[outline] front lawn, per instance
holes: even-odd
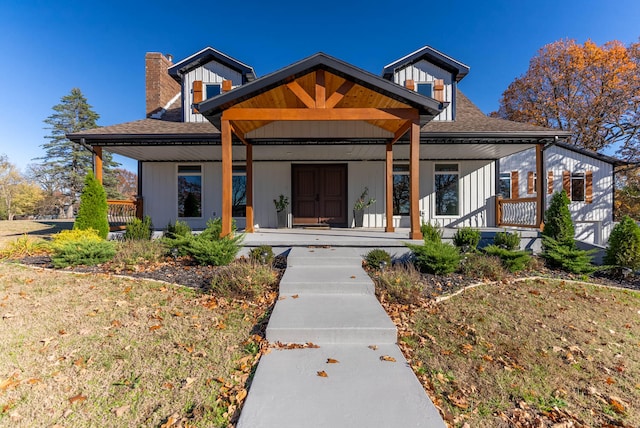
[[[158,282],[120,278],[104,274],[73,274],[25,267],[9,263],[0,264],[0,425],[23,426],[150,426],[186,424],[190,426],[227,426],[246,396],[246,383],[264,345],[258,333],[277,294],[272,289],[252,300],[239,300],[206,294],[190,288]]]
[[[451,426],[489,427],[588,426],[640,426],[640,294],[636,291],[606,288],[586,283],[545,279],[486,284],[473,288],[440,303],[425,299],[416,304],[385,303],[386,308],[399,328],[401,347],[409,359],[417,375]]]

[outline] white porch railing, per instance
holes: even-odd
[[[504,226],[537,228],[536,221],[537,198],[534,197],[530,198],[506,199],[497,196],[496,201],[496,225],[499,227]]]

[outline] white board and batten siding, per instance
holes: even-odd
[[[206,97],[206,91],[204,91],[204,86],[208,84],[222,84],[223,80],[232,80],[232,87],[236,87],[242,85],[242,74],[239,72],[214,61],[212,61],[188,72],[183,78],[183,85],[182,89],[183,95],[183,109],[185,122],[206,122],[207,120],[202,114],[192,112],[193,96],[193,81],[203,81],[203,97]]]
[[[552,194],[563,190],[563,174],[566,170],[571,173],[592,173],[592,203],[573,201],[568,206],[575,226],[575,239],[597,245],[606,245],[613,226],[613,194],[614,190],[613,173],[613,165],[599,159],[558,146],[553,145],[544,150],[544,159],[545,171],[543,187],[546,195],[546,207],[550,204]],[[536,195],[528,193],[528,172],[535,172],[535,149],[530,149],[507,157],[500,160],[500,173],[518,171],[519,177],[519,197],[532,197]],[[553,174],[553,193],[548,192],[548,178],[550,170]]]
[[[185,221],[194,229],[204,228],[208,219],[221,216],[221,162],[182,163],[164,162],[148,162],[143,165],[142,182],[145,213],[151,216],[156,229],[179,220]],[[495,225],[494,199],[495,195],[495,163],[491,161],[457,161],[459,168],[459,191],[460,211],[458,216],[435,216],[435,202],[434,161],[420,161],[420,193],[419,208],[422,221],[436,223],[442,226],[457,226],[486,227]],[[274,228],[278,225],[273,200],[283,194],[291,200],[291,162],[273,161],[254,162],[254,224],[256,228]],[[365,211],[364,227],[382,228],[386,225],[385,202],[385,163],[381,161],[346,161],[348,172],[348,194],[347,199],[348,225],[353,226],[353,203],[367,186],[370,197],[376,199],[376,203]],[[202,166],[202,218],[181,219],[177,217],[177,177],[178,165],[197,164]],[[393,216],[394,227],[410,227],[409,216]],[[238,228],[245,228],[245,218],[235,218]],[[293,220],[289,214],[289,226]],[[291,204],[288,209],[290,214]]]
[[[444,101],[450,103],[440,114],[432,120],[448,121],[455,120],[455,88],[456,84],[451,73],[425,60],[422,60],[397,70],[394,74],[394,82],[404,87],[407,80],[413,80],[415,84],[424,83],[429,83],[434,84],[435,79],[442,79],[444,82]]]

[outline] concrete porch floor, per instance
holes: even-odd
[[[386,232],[381,228],[347,228],[313,229],[298,228],[270,229],[256,229],[254,233],[247,233],[243,243],[245,247],[251,248],[263,245],[269,245],[278,249],[296,247],[321,246],[361,248],[384,248],[391,252],[404,253],[407,248],[405,243],[421,244],[422,240],[413,240],[409,239],[410,228],[398,228],[393,232]],[[481,246],[491,243],[495,234],[503,230],[516,231],[521,234],[521,249],[529,249],[538,252],[540,248],[539,232],[537,230],[487,227],[488,228],[478,228],[482,235]],[[451,241],[457,229],[444,227],[443,232],[443,241]]]

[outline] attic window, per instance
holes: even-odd
[[[208,99],[221,94],[221,85],[219,84],[206,84],[206,99]]]
[[[420,94],[428,97],[432,97],[433,95],[433,87],[431,83],[417,83],[416,86],[416,91]]]

